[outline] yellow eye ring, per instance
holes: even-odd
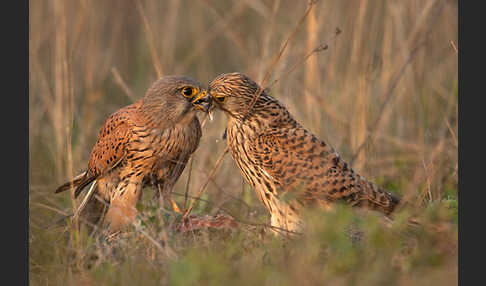
[[[181,92],[184,97],[190,98],[194,97],[197,92],[198,92],[196,88],[192,87],[186,87],[182,88]]]

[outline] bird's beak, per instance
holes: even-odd
[[[209,114],[210,118],[212,117],[212,98],[208,95],[207,91],[201,91],[191,102],[197,110],[199,110]]]

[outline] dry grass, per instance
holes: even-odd
[[[458,48],[457,1],[362,1],[318,1],[302,23],[298,24],[308,7],[307,1],[252,0],[242,1],[207,0],[127,1],[54,1],[30,1],[29,72],[30,228],[30,277],[32,285],[45,284],[186,284],[292,284],[296,281],[311,284],[324,280],[333,285],[350,284],[439,284],[456,284],[457,274],[457,186]],[[109,247],[82,234],[68,235],[55,223],[77,204],[72,195],[53,195],[55,187],[85,168],[99,129],[109,114],[142,96],[148,86],[162,74],[186,74],[206,82],[223,72],[242,71],[261,82],[271,67],[267,83],[272,84],[272,94],[286,104],[300,122],[339,151],[363,175],[399,194],[422,209],[420,215],[435,225],[448,224],[447,230],[426,230],[404,237],[399,223],[390,231],[374,223],[375,216],[358,219],[345,209],[315,222],[315,230],[305,239],[288,244],[259,233],[260,226],[247,225],[239,231],[222,234],[207,232],[181,237],[164,227],[178,218],[156,212],[148,199],[152,195],[150,189],[141,207],[147,209],[137,229],[115,246]],[[176,185],[176,200],[183,204],[185,190],[194,197],[208,181],[202,198],[211,203],[195,203],[193,213],[215,213],[224,209],[244,221],[267,223],[265,210],[245,183],[230,156],[225,156],[209,181],[208,176],[226,145],[221,138],[227,118],[219,112],[214,121],[204,124],[202,143]],[[372,239],[355,246],[339,230],[353,221]],[[328,49],[313,54],[301,65],[302,59],[323,43]],[[337,37],[332,37],[337,26],[343,32]],[[286,49],[281,48],[295,29]]]

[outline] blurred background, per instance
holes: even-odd
[[[47,225],[71,212],[73,203],[68,193],[53,194],[55,187],[85,169],[100,128],[110,114],[142,97],[149,86],[162,75],[189,75],[206,84],[220,73],[242,71],[260,83],[271,66],[271,82],[283,76],[271,89],[271,94],[285,104],[298,121],[336,149],[361,174],[396,193],[403,195],[418,206],[437,201],[457,202],[458,32],[457,1],[413,0],[375,0],[317,1],[303,21],[299,24],[311,1],[252,0],[238,1],[214,0],[189,0],[81,1],[42,0],[29,2],[29,103],[30,253],[40,251],[39,233]],[[202,197],[212,204],[200,204],[198,211],[212,214],[224,207],[245,218],[251,210],[265,215],[263,206],[243,180],[235,163],[226,155]],[[200,146],[177,183],[175,192],[183,195],[187,186],[190,194],[195,194],[208,178],[208,174],[225,147],[222,137],[227,117],[218,111],[213,122],[205,121]],[[276,65],[272,66],[273,61],[295,28],[295,33]],[[328,44],[327,50],[316,52],[303,63],[303,58],[321,44]],[[31,270],[41,266],[40,262],[30,260]],[[175,200],[182,203],[183,197],[175,196]],[[335,37],[336,28],[343,31]],[[291,74],[286,74],[297,63]]]

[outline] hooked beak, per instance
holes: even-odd
[[[208,112],[211,106],[212,102],[212,100],[210,96],[209,97],[207,91],[201,91],[192,101],[191,103],[195,106],[195,108],[206,113]]]
[[[201,91],[194,99],[191,103],[193,104],[196,109],[208,114],[211,120],[212,120],[212,97],[208,95],[207,91]]]

